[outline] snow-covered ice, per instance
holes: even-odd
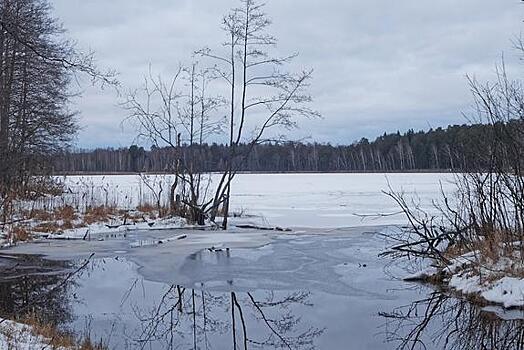
[[[402,214],[383,217],[367,217],[367,215],[399,213],[399,209],[395,202],[382,193],[389,190],[389,185],[394,191],[404,192],[409,201],[414,201],[430,211],[435,211],[432,202],[441,196],[441,189],[448,193],[453,191],[454,174],[436,173],[415,173],[411,174],[238,174],[233,182],[231,205],[234,212],[262,216],[272,225],[288,227],[348,227],[393,224],[404,224],[405,220]],[[95,198],[99,204],[114,203],[124,207],[135,207],[142,201],[153,201],[154,196],[138,175],[108,175],[106,176],[70,176],[62,179],[71,192],[86,193],[86,198]],[[164,187],[164,194],[172,180],[172,176],[158,175],[151,175],[150,180],[154,188]],[[217,174],[211,177],[217,180]]]

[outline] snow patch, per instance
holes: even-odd
[[[406,281],[412,281],[423,280],[431,277],[439,273],[439,269],[435,267],[431,266],[422,270],[408,275],[403,278]]]
[[[514,258],[502,257],[495,262],[491,261],[485,262],[479,266],[475,259],[479,255],[479,251],[474,251],[455,258],[450,261],[449,265],[441,269],[433,268],[429,268],[405,277],[404,280],[426,280],[431,277],[441,274],[445,277],[444,281],[453,289],[465,295],[477,295],[484,299],[488,303],[500,305],[507,309],[514,308],[524,308],[524,278],[512,276],[509,271],[516,271],[523,268],[519,265],[520,257],[516,255]]]
[[[52,234],[47,237],[48,239],[69,240],[77,240],[81,239],[88,240],[101,240],[125,238],[127,233],[131,231],[143,231],[164,230],[168,230],[186,228],[190,229],[196,227],[191,225],[187,225],[185,220],[178,217],[173,218],[152,220],[144,222],[126,225],[108,225],[105,223],[95,223],[85,227],[66,230],[60,234]]]
[[[504,277],[493,285],[488,288],[481,293],[481,296],[485,299],[491,302],[496,303],[503,304],[505,308],[520,307],[524,306],[524,279],[521,279],[509,277]]]
[[[18,323],[8,320],[0,319],[0,349],[26,350],[43,349],[51,348],[50,343],[50,339],[47,339],[39,335],[35,334],[35,332],[30,326]],[[60,347],[53,347],[53,349],[60,350],[67,350],[66,348]]]

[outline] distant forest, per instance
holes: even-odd
[[[256,145],[251,153],[247,151],[250,145],[242,144],[238,146],[238,154],[249,154],[248,158],[239,163],[239,170],[249,172],[373,172],[459,170],[476,168],[482,169],[484,165],[478,154],[478,149],[486,149],[486,155],[491,146],[485,143],[490,134],[497,131],[497,126],[480,124],[472,125],[457,125],[425,131],[384,134],[373,141],[364,138],[350,145],[337,145],[313,143],[272,143]],[[215,144],[205,144],[201,146],[182,146],[177,149],[152,147],[150,151],[138,146],[116,149],[109,148],[103,149],[74,151],[61,154],[55,159],[54,170],[58,173],[124,173],[147,172],[166,172],[173,168],[176,160],[191,157],[207,172],[225,171],[229,149],[225,145]],[[519,120],[511,123],[521,123]]]

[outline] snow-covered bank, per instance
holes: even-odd
[[[162,218],[146,220],[139,222],[124,223],[123,221],[118,222],[114,222],[110,224],[102,222],[93,223],[83,227],[65,230],[58,234],[52,234],[46,237],[48,239],[71,240],[77,239],[88,240],[103,240],[107,238],[117,238],[126,234],[131,231],[144,231],[167,230],[175,230],[184,228],[191,229],[195,227],[187,224],[185,220],[179,217],[172,217],[170,218]]]
[[[463,295],[478,300],[482,303],[500,305],[507,309],[516,308],[524,308],[524,268],[524,264],[521,258],[514,256],[520,252],[516,251],[512,258],[503,257],[495,261],[486,258],[482,263],[478,262],[480,252],[476,251],[467,253],[455,258],[451,259],[448,265],[443,268],[430,267],[411,275],[405,277],[405,280],[413,281],[418,280],[442,284]]]
[[[26,325],[18,323],[8,320],[0,319],[0,349],[21,350],[29,350],[50,348],[50,339],[47,339],[42,336],[37,334],[32,328]],[[55,350],[66,350],[66,348],[60,347]]]
[[[23,219],[15,220],[10,224],[0,226],[0,247],[7,248],[23,242],[47,239],[70,240],[103,240],[107,238],[114,238],[124,235],[128,232],[133,231],[172,230],[184,228],[190,229],[195,227],[187,224],[185,219],[174,216],[162,216],[159,211],[149,207],[141,209],[125,210],[115,207],[91,207],[83,212],[70,206],[65,206],[47,210],[22,211]]]
[[[46,349],[53,350],[102,350],[106,348],[103,345],[93,346],[90,340],[85,340],[77,344],[74,339],[67,335],[61,334],[53,327],[44,325],[36,325],[32,326],[27,324],[15,322],[10,320],[0,318],[0,349],[5,350],[42,350]]]
[[[46,339],[39,335],[35,335],[32,329],[28,326],[7,320],[0,319],[1,324],[0,325],[0,349],[26,350],[39,349],[44,349],[49,347],[49,339]]]

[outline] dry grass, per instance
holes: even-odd
[[[160,208],[156,206],[149,203],[145,203],[140,205],[135,209],[142,215],[140,215],[141,217],[146,216],[152,219],[161,218],[163,218],[171,214],[171,210],[167,207],[161,206]],[[174,213],[181,217],[180,213]]]
[[[34,235],[41,234],[62,234],[66,231],[78,228],[84,228],[90,225],[100,223],[106,224],[117,222],[122,222],[127,224],[136,223],[163,218],[171,214],[170,210],[164,207],[159,209],[155,206],[149,203],[143,203],[134,210],[127,210],[119,209],[115,206],[88,206],[83,213],[74,207],[68,205],[57,207],[52,210],[48,210],[36,209],[24,211],[22,216],[28,221],[23,221],[5,231],[12,239],[13,242],[18,242],[31,240]]]
[[[85,338],[80,344],[79,347],[76,348],[79,350],[107,350],[108,348],[101,342],[97,343],[93,343],[89,338]]]
[[[456,242],[455,244],[448,246],[446,250],[443,253],[444,257],[449,260],[451,260],[463,255],[470,251],[470,249],[464,245],[459,242]]]
[[[23,226],[14,226],[10,231],[10,233],[9,233],[12,238],[13,242],[18,242],[22,241],[22,242],[30,240],[31,238],[30,234],[27,229]]]
[[[69,206],[65,205],[67,206],[60,207],[54,210],[54,219],[57,220],[70,221],[74,221],[78,219],[77,211],[73,207]]]
[[[490,262],[497,262],[502,258],[511,256],[514,250],[511,244],[513,240],[511,239],[512,235],[511,232],[504,231],[490,226],[477,228],[475,238],[471,244],[472,251],[477,251],[481,263]]]
[[[492,228],[480,228],[475,231],[474,238],[470,239],[466,242],[461,242],[459,241],[448,247],[444,253],[445,258],[452,259],[458,257],[466,253],[474,251],[479,258],[479,263],[483,263],[488,262],[492,263],[498,261],[502,258],[514,258],[514,254],[519,251],[518,247],[513,243],[519,243],[514,240],[515,235],[511,232],[501,230]]]
[[[103,222],[108,222],[113,218],[122,214],[121,212],[114,207],[102,206],[88,207],[83,215],[82,215],[74,208],[70,206],[64,206],[55,209],[53,212],[49,212],[41,210],[33,211],[31,218],[37,221],[38,223],[33,230],[40,233],[62,233],[63,231],[86,226],[94,223]]]
[[[44,210],[43,210],[37,209],[39,210],[34,210],[26,214],[26,217],[39,221],[49,221],[54,220],[54,213]]]
[[[80,340],[76,340],[71,334],[61,331],[55,326],[46,322],[44,322],[38,317],[34,315],[29,315],[17,321],[22,324],[26,325],[30,327],[24,334],[30,334],[35,337],[40,337],[45,339],[46,349],[55,350],[59,349],[82,350],[109,350],[102,342],[97,343],[93,343],[88,335]],[[3,327],[1,330],[2,334],[8,342],[10,349],[18,349],[18,344],[23,337],[23,336],[17,328],[13,327]]]
[[[56,209],[54,215],[55,213],[55,221],[57,221],[62,223],[60,228],[62,231],[65,230],[72,229],[76,227],[74,223],[77,219],[78,221],[78,216],[76,211],[73,207],[69,206],[65,206]]]
[[[506,277],[524,278],[524,259],[520,246],[520,242],[513,241],[511,232],[492,229],[491,231],[483,230],[482,235],[477,237],[469,243],[469,248],[463,245],[457,244],[448,247],[445,253],[445,257],[451,261],[462,256],[467,253],[474,253],[467,270],[474,275],[480,276],[483,283],[495,282],[501,278]]]
[[[99,206],[95,207],[88,207],[83,217],[83,224],[88,225],[99,222],[107,222],[116,216],[118,216],[120,212],[116,207],[108,206]]]
[[[237,211],[229,210],[228,215],[231,218],[239,218],[246,217],[247,215],[246,209],[242,208],[241,209]],[[218,210],[216,214],[218,215],[216,216],[223,217],[225,214],[225,210],[224,206],[220,206]]]
[[[78,227],[76,223],[79,219],[79,215],[73,207],[69,206],[65,206],[54,209],[54,211],[35,210],[27,214],[29,218],[37,221],[37,225],[30,230],[40,233],[60,233],[66,230]]]
[[[179,216],[183,216],[181,212],[173,213],[169,208],[164,206],[158,207],[149,203],[144,203],[135,208],[139,215],[134,215],[135,217],[142,218],[147,217],[151,219],[164,218],[172,214]],[[132,218],[133,215],[131,215],[127,218]]]
[[[150,214],[155,213],[157,212],[157,208],[154,206],[148,203],[144,203],[146,204],[142,204],[137,207],[137,211],[142,212],[140,213]]]
[[[62,233],[63,231],[60,225],[56,222],[41,222],[33,228],[33,231],[39,233]]]
[[[74,338],[70,335],[60,331],[57,327],[51,324],[42,322],[39,318],[33,315],[30,315],[21,320],[20,322],[27,325],[31,327],[34,335],[41,336],[49,341],[49,346],[53,349],[59,349],[61,348],[72,349],[75,347],[75,343]]]

